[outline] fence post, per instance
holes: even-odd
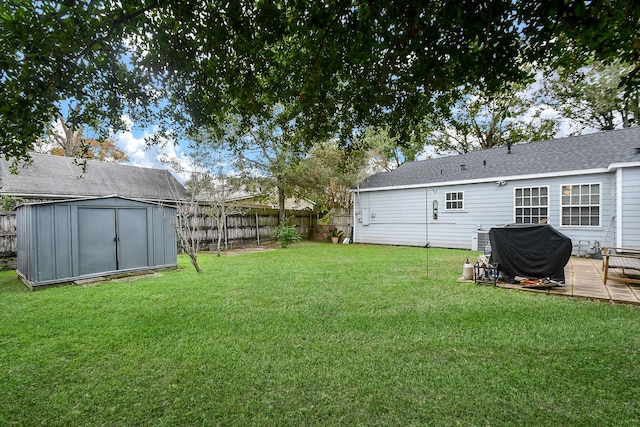
[[[225,250],[228,250],[228,220],[226,215],[225,212],[224,204],[222,205],[223,219],[224,219],[223,226],[223,233],[225,245]]]
[[[258,213],[256,210],[255,214],[256,228],[256,233],[257,245],[260,245],[260,237],[259,218]]]

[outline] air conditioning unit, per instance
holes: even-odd
[[[489,235],[488,231],[477,231],[472,234],[471,250],[476,251],[484,251],[485,247],[489,245]]]

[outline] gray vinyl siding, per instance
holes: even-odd
[[[356,203],[360,208],[356,213],[356,225],[354,231],[356,242],[363,243],[386,244],[413,246],[422,246],[426,245],[425,236],[425,208],[424,189],[414,189],[410,190],[386,191],[371,193],[355,193]],[[368,214],[369,225],[362,225],[368,221],[360,217]]]
[[[575,253],[579,243],[586,246],[598,244],[602,245],[613,216],[615,207],[614,192],[615,174],[611,173],[507,181],[499,186],[495,181],[480,183],[438,186],[413,189],[393,189],[377,191],[363,191],[354,193],[356,216],[353,239],[357,243],[371,243],[416,246],[423,246],[428,242],[433,247],[471,249],[473,240],[477,232],[486,233],[493,227],[506,225],[515,222],[514,194],[516,188],[548,186],[549,203],[548,212],[551,225],[573,240]],[[600,225],[592,227],[560,226],[562,185],[588,184],[599,183],[601,193],[601,212]],[[450,192],[464,192],[464,210],[446,210],[446,195]],[[438,202],[438,219],[433,219],[433,200]],[[362,215],[370,212],[369,224],[365,225]],[[609,230],[608,239],[612,239],[613,230]],[[640,174],[635,178],[640,179]]]
[[[622,196],[622,243],[615,245],[631,248],[640,248],[640,168],[627,168],[620,171],[623,175],[621,192]]]

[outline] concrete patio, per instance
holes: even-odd
[[[599,300],[609,302],[627,304],[640,305],[640,285],[628,285],[619,280],[621,270],[610,270],[607,286],[603,284],[602,260],[572,257],[565,267],[565,285],[548,289],[527,289],[515,284],[498,283],[498,287],[541,293]]]

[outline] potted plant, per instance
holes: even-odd
[[[333,228],[333,229],[330,233],[331,239],[334,244],[338,243],[339,240],[342,236],[344,234],[342,230],[338,230],[337,228]]]

